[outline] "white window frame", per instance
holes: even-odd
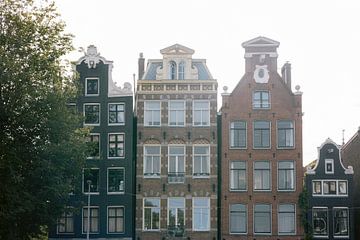
[[[100,145],[101,147],[100,141],[101,143],[100,134],[101,133],[90,133],[90,136],[98,136],[99,141],[98,142],[98,150],[99,150],[98,154],[99,156],[95,157],[89,156],[91,157],[87,156],[87,159],[100,159],[101,152]],[[90,142],[92,142],[91,140]]]
[[[232,149],[247,149],[247,122],[244,120],[233,120],[235,121],[231,121],[229,125],[229,148]],[[238,131],[244,130],[241,128],[232,128],[232,124],[236,122],[241,122],[245,123],[245,146],[233,146],[232,143],[234,142],[233,139],[233,131],[239,130]]]
[[[276,143],[277,149],[294,149],[295,147],[295,133],[296,135],[295,130],[296,130],[295,126],[295,122],[294,120],[282,119],[276,121],[276,135],[277,145]],[[293,145],[291,146],[279,146],[279,122],[292,122],[293,127],[292,130],[292,141]],[[280,129],[283,130],[284,130],[284,128]],[[287,127],[286,129],[288,129]]]
[[[325,159],[325,174],[334,174],[334,159]],[[327,170],[327,166],[328,164],[332,164],[331,165],[332,170],[330,171]]]
[[[253,206],[253,234],[256,235],[271,235],[272,233],[272,204],[266,203],[255,203]],[[259,233],[255,232],[255,224],[256,226],[255,219],[255,206],[258,205],[269,205],[270,207],[270,232],[268,233]]]
[[[160,232],[161,228],[161,198],[157,197],[146,197],[144,198],[143,199],[143,227],[143,231],[152,232]],[[145,210],[146,208],[150,208],[150,207],[147,207],[145,208],[145,200],[148,199],[154,199],[159,200],[159,206],[157,207],[151,207],[152,210],[154,208],[158,208],[159,210],[159,229],[145,229]],[[152,215],[152,212],[151,210],[151,214]],[[153,217],[151,216],[151,218]]]
[[[100,92],[100,81],[98,77],[88,77],[86,78],[85,79],[85,96],[99,96]],[[88,86],[87,84],[88,80],[97,80],[98,88],[98,93],[96,94],[88,94]]]
[[[170,60],[172,61],[169,61],[169,80],[177,80],[177,71],[178,69],[177,64],[174,60]],[[174,74],[173,72],[172,70],[174,70]]]
[[[68,213],[70,213],[65,210],[58,219],[57,222],[56,229],[56,233],[60,235],[65,235],[74,234],[75,230],[74,221],[75,220],[74,216],[74,212],[70,211],[71,215],[72,214],[69,218],[67,215]],[[63,219],[61,218],[65,219],[65,231],[67,228],[66,229],[67,223],[67,219],[72,218],[72,231],[70,231],[60,232],[59,229],[60,219]],[[72,207],[67,206],[65,209],[71,209]]]
[[[112,102],[108,103],[108,125],[111,126],[121,126],[125,125],[126,120],[125,107],[125,103],[123,102]],[[110,123],[110,105],[123,105],[124,110],[123,111],[124,117],[124,121],[121,123]],[[117,110],[116,113],[119,113]]]
[[[86,195],[90,194],[91,195],[99,195],[100,193],[100,168],[83,168],[82,171],[82,193]],[[85,192],[84,180],[85,175],[84,172],[85,174],[84,170],[86,169],[94,170],[98,170],[98,191],[96,192],[86,192],[88,190],[88,186],[86,186],[86,190]]]
[[[181,60],[179,64],[178,65],[178,80],[184,80],[185,78],[185,65],[186,67],[185,61]]]
[[[126,147],[125,143],[126,145],[125,138],[126,140],[125,136],[125,133],[121,132],[110,132],[109,134],[108,132],[107,145],[107,155],[108,159],[121,159],[125,158],[126,153],[125,151]],[[111,156],[109,155],[110,149],[110,135],[123,135],[123,155],[121,156]]]
[[[314,206],[313,208],[312,206],[311,217],[312,222],[311,223],[312,229],[314,229],[314,209],[318,209],[319,210],[321,209],[326,210],[327,214],[327,220],[326,224],[327,228],[327,235],[316,235],[314,231],[313,233],[313,237],[324,238],[328,238],[329,236],[329,214],[328,207],[324,207]]]
[[[168,103],[168,126],[171,127],[185,127],[186,123],[186,102],[183,100],[170,100]],[[172,109],[171,107],[171,103],[183,103],[183,108],[181,109]],[[179,124],[179,120],[177,116],[179,111],[180,112],[182,111],[183,113],[183,125]],[[171,125],[171,112],[174,111],[175,111],[176,118],[175,121],[175,125]]]
[[[124,167],[108,167],[107,170],[107,193],[108,195],[125,194],[125,188],[126,184],[125,182],[126,178],[126,174],[125,169]],[[109,170],[115,170],[118,169],[122,169],[123,171],[123,191],[109,192]]]
[[[98,210],[98,214],[97,219],[98,219],[97,223],[98,227],[98,231],[97,232],[93,232],[89,231],[89,234],[99,234],[100,232],[100,210],[99,206],[90,206],[90,215],[91,213],[91,209],[96,209]],[[88,209],[88,217],[89,215],[89,211],[88,206],[83,206],[82,209],[82,219],[81,217],[82,223],[82,234],[86,234],[86,232],[84,232],[84,209]],[[91,224],[92,220],[91,220],[92,218],[90,217],[90,230],[91,228]],[[87,221],[87,218],[86,216],[86,220]],[[88,223],[86,222],[86,224]]]
[[[348,207],[333,207],[332,216],[333,214],[333,232],[334,238],[349,238],[350,236],[350,226],[351,228],[350,221],[350,212]],[[346,235],[335,235],[335,211],[338,210],[347,210],[347,223],[348,225],[347,224],[348,234]]]
[[[144,178],[160,178],[161,174],[161,149],[161,145],[157,144],[147,144],[143,146],[143,174]],[[159,154],[157,155],[153,154],[150,156],[158,156],[159,158],[159,174],[152,173],[154,174],[150,175],[145,175],[146,165],[146,159],[145,148],[148,147],[158,147],[159,149]],[[153,163],[154,165],[153,158],[152,159],[152,170],[153,168]]]
[[[296,165],[295,161],[291,160],[279,160],[277,164],[277,171],[278,169],[277,176],[277,190],[280,192],[292,192],[296,191]],[[284,170],[286,171],[291,170],[288,168],[284,169],[280,169],[279,166],[280,162],[292,162],[293,164],[293,188],[291,189],[281,189],[279,188],[280,180],[280,176],[279,172],[280,170]]]
[[[192,163],[193,165],[193,178],[209,178],[211,171],[210,173],[211,153],[211,149],[209,144],[204,144],[202,145],[193,145],[192,151],[193,151]],[[208,165],[207,170],[207,174],[205,171],[205,173],[201,171],[202,172],[195,172],[195,158],[196,156],[200,156],[201,158],[201,170],[203,170],[202,161],[204,159],[202,158],[207,156],[208,157],[207,161]],[[208,155],[200,154],[196,154],[195,156],[195,151],[194,151],[196,147],[207,147],[209,152],[209,154]],[[198,173],[197,174],[197,175],[194,174]]]
[[[126,222],[125,210],[125,206],[121,205],[117,206],[107,206],[107,234],[121,234],[125,233],[125,228],[126,226],[125,222]],[[121,232],[109,232],[109,208],[122,208],[123,210],[123,231]]]
[[[170,226],[170,222],[169,213],[171,207],[170,206],[170,200],[173,199],[179,199],[183,200],[184,219],[184,224],[183,226],[185,230],[186,222],[186,198],[184,197],[169,197],[167,200],[167,226]],[[178,209],[180,209],[181,208],[176,208],[175,221],[175,223],[179,222],[178,221]],[[175,227],[178,225],[176,223]]]
[[[211,213],[210,209],[211,205],[210,198],[206,197],[193,197],[192,200],[192,209],[193,207],[192,216],[192,223],[193,231],[198,231],[200,232],[209,231],[211,227],[210,225]],[[195,208],[200,208],[201,209],[207,211],[207,213],[204,213],[208,215],[208,219],[207,225],[208,227],[203,229],[199,229],[195,228]],[[207,200],[207,206],[197,207],[195,207],[195,206],[194,202],[199,199],[203,199]],[[201,214],[205,214],[203,213],[205,212],[201,211]]]
[[[160,100],[147,100],[145,101],[144,102],[144,126],[149,127],[160,127],[161,125],[161,105],[162,105]],[[147,109],[147,103],[158,103],[159,105],[159,109]],[[158,111],[159,113],[159,123],[158,125],[154,125],[154,111]],[[148,124],[145,120],[146,120],[146,115],[147,111],[151,111],[151,121],[148,121],[152,124]]]
[[[184,173],[183,171],[184,175],[183,177],[184,181],[167,181],[170,183],[184,183],[185,179],[186,169],[186,146],[181,144],[169,144],[168,147],[168,175],[171,171],[170,170],[170,157],[174,156],[176,157],[175,164],[176,172],[174,173],[180,173],[179,170],[179,156],[183,156],[184,158],[183,165]],[[182,155],[176,155],[170,154],[170,148],[172,147],[182,147],[184,151],[184,154]],[[168,177],[169,179],[169,174]]]
[[[252,109],[257,110],[267,110],[271,109],[271,98],[270,91],[268,90],[254,90],[252,94]],[[255,107],[254,99],[255,95],[255,93],[258,93],[256,92],[261,92],[260,105],[260,107]],[[263,92],[267,92],[268,94],[268,107],[261,107],[265,104],[262,99],[262,94]]]
[[[208,100],[194,100],[193,102],[193,106],[192,117],[193,121],[192,122],[194,127],[206,127],[210,126],[211,112],[210,106],[211,108],[210,101]],[[195,113],[196,111],[200,111],[201,113],[201,124],[197,125],[195,125]],[[203,108],[197,109],[195,109],[195,104],[198,103],[202,103],[201,102],[209,104],[207,105],[209,106],[205,109]],[[206,124],[203,124],[204,115],[203,117],[205,111],[208,111],[208,118]]]
[[[234,203],[236,202],[229,204],[229,234],[232,235],[247,235],[248,233],[248,205],[243,203]],[[243,232],[231,232],[231,205],[235,205],[236,204],[244,205],[245,207],[245,230],[247,231]]]
[[[282,203],[278,205],[278,235],[296,235],[296,226],[297,228],[296,219],[296,204],[294,203]],[[280,205],[293,205],[294,209],[294,232],[290,233],[280,233]],[[287,213],[289,213],[288,211]]]
[[[239,160],[232,160],[230,161],[229,162],[229,191],[232,192],[244,192],[248,190],[248,166],[247,161]],[[244,162],[245,164],[245,189],[239,189],[231,188],[232,176],[233,169],[234,170],[244,170],[242,169],[236,168],[232,168],[232,163],[234,162]]]
[[[253,164],[253,191],[258,192],[271,192],[272,190],[272,176],[271,165],[271,161],[265,160],[260,160],[258,161],[254,161]],[[257,162],[267,162],[269,165],[269,189],[255,189],[255,163]],[[263,171],[261,170],[267,170],[265,169],[259,169],[259,170]],[[264,185],[263,182],[262,180],[262,185]]]
[[[252,124],[253,124],[253,149],[271,149],[272,143],[271,139],[272,129],[272,122],[269,120],[254,120]],[[261,147],[255,146],[255,123],[257,122],[268,122],[269,124],[269,146],[259,146]],[[260,130],[264,130],[262,129],[257,129]]]
[[[348,184],[348,180],[340,179],[313,179],[311,185],[312,183],[312,196],[317,197],[348,197],[349,192],[348,194],[349,189]],[[336,194],[324,194],[324,182],[335,182],[336,192]],[[339,182],[346,182],[346,194],[341,194],[339,190]],[[319,194],[314,193],[314,182],[320,182],[321,186],[321,193]]]
[[[83,112],[84,120],[83,125],[86,126],[100,126],[101,120],[101,107],[100,103],[84,103],[83,106]],[[90,106],[91,105],[97,105],[99,108],[99,123],[85,123],[86,117],[86,110],[85,112],[86,106]]]

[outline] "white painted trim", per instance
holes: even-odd
[[[107,158],[110,159],[124,159],[126,154],[125,149],[126,151],[126,147],[125,134],[124,132],[110,132],[108,133],[107,144]],[[123,135],[124,143],[123,156],[119,156],[111,157],[109,156],[110,144],[110,135]]]
[[[161,144],[144,144],[143,147],[143,178],[153,178],[160,179],[161,175],[162,166],[161,164],[162,152],[161,154],[162,149]],[[159,175],[145,175],[146,163],[146,159],[145,148],[148,147],[159,147],[159,171],[160,169]],[[153,166],[153,162],[152,160],[152,164]]]
[[[126,181],[126,172],[124,167],[108,167],[107,170],[107,182],[106,180],[107,185],[106,190],[107,188],[107,194],[110,195],[121,195],[125,194],[126,183],[125,179]],[[121,192],[109,192],[109,170],[111,170],[112,169],[123,169],[123,174],[124,190]]]
[[[186,226],[186,198],[184,197],[168,197],[167,200],[167,226],[169,226],[169,211],[170,207],[169,200],[172,199],[182,199],[183,201],[184,217],[184,229]],[[176,211],[175,224],[176,226],[177,222],[178,216],[178,211]]]
[[[90,209],[98,209],[98,231],[96,232],[91,232],[89,229],[89,234],[100,234],[100,210],[99,206],[90,206]],[[85,234],[87,233],[83,231],[84,229],[83,222],[84,224],[84,208],[89,209],[88,208],[88,206],[84,206],[82,207],[81,224],[81,231],[82,229],[81,233],[84,234]],[[90,216],[91,210],[90,211],[90,213],[88,209],[88,212],[88,216]],[[90,222],[91,222],[91,218],[90,217]],[[91,229],[91,226],[90,227]]]
[[[325,174],[334,174],[334,159],[324,159],[325,161]],[[331,171],[328,171],[327,168],[327,164],[331,164]]]
[[[100,150],[101,144],[100,145],[101,141],[101,137],[100,135],[102,134],[98,133],[94,133],[92,132],[91,131],[90,136],[96,136],[96,134],[99,138],[98,145],[99,153],[98,151],[99,156],[97,157],[86,157],[86,159],[95,159],[97,160],[101,158],[101,148]]]
[[[276,148],[279,150],[284,150],[295,149],[296,147],[296,121],[292,119],[279,119],[277,120],[276,121]],[[279,136],[278,131],[279,133],[278,122],[280,121],[291,121],[293,124],[293,146],[291,147],[279,147]]]
[[[169,100],[168,103],[168,126],[171,127],[185,127],[186,125],[186,101],[184,100]],[[170,119],[171,113],[170,115],[171,110],[174,110],[170,108],[170,104],[171,102],[176,103],[181,103],[179,102],[183,103],[183,107],[184,119],[183,118],[184,125],[170,125]],[[178,119],[176,117],[176,124]],[[176,110],[174,111],[178,111],[180,110]]]
[[[168,144],[168,149],[167,147],[168,153],[168,158],[167,156],[168,162],[168,167],[167,169],[169,174],[170,170],[170,148],[173,147],[183,147],[184,153],[182,156],[184,157],[184,161],[183,165],[184,169],[184,181],[185,181],[186,169],[186,161],[187,157],[186,150],[186,145],[184,144]],[[178,173],[178,164],[179,162],[177,157],[176,160],[176,167]],[[176,184],[177,182],[174,182],[169,183],[169,180],[168,181],[169,184]],[[184,182],[178,182],[179,183],[183,184]],[[178,154],[177,156],[179,156]]]
[[[107,210],[106,214],[107,218],[106,233],[109,234],[123,234],[127,231],[125,231],[126,223],[125,225],[126,220],[125,211],[125,206],[123,205],[118,205],[114,206],[110,205],[111,206],[107,206]],[[123,231],[121,232],[109,232],[109,208],[123,208]]]
[[[210,178],[211,168],[210,169],[211,158],[211,149],[210,144],[193,144],[192,149],[192,177],[195,178]],[[195,155],[194,151],[195,147],[207,147],[209,151],[208,160],[208,175],[201,176],[195,176],[194,173],[195,175],[194,169],[195,171],[195,166],[194,161]],[[201,156],[203,156],[202,154]]]
[[[75,234],[74,212],[71,213],[73,214],[72,217],[73,221],[72,228],[73,226],[73,231],[71,232],[61,232],[57,231],[59,230],[59,219],[63,217],[61,215],[58,219],[57,217],[56,230],[56,234],[59,235],[66,235],[66,236]],[[65,209],[73,209],[73,207],[71,206],[66,206]],[[62,213],[66,213],[66,211],[65,211]],[[65,214],[65,218],[66,218],[66,214]]]
[[[83,125],[86,126],[100,126],[101,120],[101,104],[99,103],[83,103],[83,112],[84,120]],[[90,105],[88,106],[93,105],[98,105],[99,107],[99,123],[89,124],[90,123],[85,123],[86,118],[85,113],[85,106],[86,106]]]
[[[253,206],[253,234],[256,235],[263,236],[272,235],[272,204],[270,203],[264,203],[258,202],[260,203],[254,203]],[[268,233],[256,233],[255,230],[255,206],[257,205],[269,205],[270,207],[270,232]]]
[[[99,96],[100,94],[100,82],[99,77],[89,77],[85,78],[85,93],[84,95],[88,97],[91,96]],[[87,91],[88,91],[87,86],[87,81],[91,79],[92,80],[97,80],[98,84],[98,93],[96,94],[88,94]]]
[[[296,162],[293,160],[279,160],[277,163],[277,191],[280,192],[295,192],[296,190]],[[294,189],[288,189],[280,190],[279,187],[279,163],[282,162],[292,162],[294,167],[294,177],[293,175],[294,179],[293,179],[294,181]]]
[[[100,193],[100,168],[96,167],[92,167],[88,168],[86,167],[82,169],[82,193],[87,196],[88,194],[93,195],[99,195]],[[87,169],[97,169],[99,174],[98,175],[98,182],[99,188],[97,192],[92,192],[88,193],[83,190],[85,190],[84,187],[84,170]]]
[[[332,212],[333,222],[332,220],[333,224],[333,235],[335,239],[338,238],[349,238],[350,236],[350,228],[352,225],[350,222],[350,212],[348,207],[333,207]],[[334,231],[335,227],[335,210],[339,210],[342,209],[346,209],[347,211],[347,220],[348,226],[347,224],[348,230],[348,235],[345,236],[341,235],[335,235]]]
[[[314,179],[311,181],[311,185],[312,189],[311,193],[313,197],[348,197],[349,195],[349,191],[348,180],[344,179]],[[336,182],[336,194],[324,194],[323,187],[323,182],[327,181],[325,182],[327,182],[331,181]],[[313,183],[315,182],[320,182],[321,184],[321,194],[314,194]],[[346,182],[346,194],[339,194],[339,182]]]
[[[252,93],[252,100],[251,98],[252,102],[251,102],[252,104],[252,109],[255,110],[270,110],[271,108],[271,91],[269,90],[264,89],[266,90],[253,90]],[[268,103],[269,107],[267,108],[255,108],[254,105],[254,96],[256,92],[267,92],[268,94]]]
[[[162,101],[160,100],[145,100],[144,102],[143,117],[143,121],[144,127],[161,127],[162,121],[161,122],[162,114]],[[159,125],[148,125],[145,121],[146,107],[146,103],[150,103],[148,102],[155,102],[159,103],[159,112],[160,116],[159,121]],[[153,109],[152,111],[154,111]],[[153,122],[153,119],[152,120]]]
[[[203,232],[210,231],[211,227],[211,202],[209,197],[193,197],[192,200],[192,227],[194,232]],[[208,228],[206,229],[196,229],[194,225],[195,225],[194,208],[195,210],[194,201],[197,199],[203,199],[207,200],[208,216]],[[205,208],[207,207],[203,207],[201,208]]]
[[[256,119],[252,121],[252,128],[253,132],[252,130],[253,136],[253,149],[257,150],[260,149],[271,149],[272,143],[271,139],[272,131],[272,122],[269,120],[256,120]],[[255,147],[255,136],[254,138],[255,134],[254,135],[255,128],[255,122],[269,122],[269,147]]]
[[[248,183],[249,185],[248,176],[248,166],[247,161],[241,160],[230,160],[228,161],[229,163],[229,192],[244,192],[248,191]],[[231,189],[231,163],[234,162],[244,162],[245,164],[245,180],[246,182],[245,189],[235,190]]]
[[[229,149],[247,149],[248,145],[247,142],[248,144],[248,125],[246,120],[232,120],[234,121],[229,121],[229,123],[230,123],[228,128],[229,134]],[[245,147],[231,147],[231,124],[235,122],[244,122],[245,124]]]
[[[161,199],[160,197],[144,197],[143,200],[142,215],[143,213],[142,220],[143,224],[142,229],[142,231],[147,232],[160,232],[161,230]],[[145,199],[154,199],[159,200],[159,206],[155,208],[159,208],[159,229],[149,229],[151,230],[145,229]]]
[[[253,191],[256,192],[271,192],[272,190],[272,172],[271,161],[267,160],[256,160],[254,161],[253,162]],[[255,189],[255,163],[257,162],[267,162],[269,165],[269,189]]]
[[[314,219],[313,212],[314,214],[314,209],[325,209],[327,214],[327,223],[326,221],[327,227],[327,233],[326,237],[325,235],[315,235],[314,231],[313,233],[313,237],[320,238],[329,238],[329,212],[328,207],[314,206],[312,208],[311,215],[312,224],[311,222],[312,229],[314,229]]]
[[[229,203],[228,206],[229,215],[228,216],[228,220],[229,224],[228,225],[229,229],[228,230],[230,235],[247,235],[248,233],[248,204],[240,203]],[[231,205],[236,205],[234,204],[239,204],[244,205],[246,210],[245,209],[246,220],[245,225],[246,223],[246,230],[245,232],[241,232],[237,233],[231,232]]]
[[[193,100],[192,107],[192,123],[193,127],[208,127],[210,126],[210,122],[211,116],[210,118],[211,113],[211,109],[210,102],[209,100],[203,100],[199,99],[197,100]],[[194,116],[195,108],[194,106],[196,102],[206,102],[208,105],[209,116],[207,120],[207,123],[209,124],[203,125],[201,121],[201,125],[195,125],[194,122]],[[205,109],[200,109],[202,113],[202,111]],[[202,120],[202,115],[201,113],[201,118]]]
[[[125,102],[108,102],[107,116],[108,120],[108,126],[121,126],[125,125],[126,121],[126,107]],[[122,123],[110,123],[110,116],[109,118],[110,112],[110,104],[117,105],[123,105],[124,107],[124,122]]]
[[[296,204],[294,203],[279,203],[277,206],[277,218],[278,232],[277,230],[278,234],[278,235],[285,236],[291,236],[296,235],[297,225],[297,217]],[[293,205],[294,207],[294,233],[280,233],[279,230],[280,225],[279,222],[280,222],[279,207],[281,205]]]

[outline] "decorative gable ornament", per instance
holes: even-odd
[[[254,72],[254,79],[256,83],[268,83],[269,77],[269,71],[267,67],[269,67],[266,65],[256,65],[256,68]]]
[[[96,46],[92,45],[90,45],[89,47],[88,45],[87,52],[85,54],[85,63],[88,64],[88,68],[96,68],[96,66],[100,61],[100,53],[97,52],[97,50]]]

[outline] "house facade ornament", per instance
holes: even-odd
[[[90,45],[89,47],[88,45],[87,52],[85,54],[85,62],[88,66],[88,68],[96,68],[96,63],[97,65],[100,61],[100,53],[97,52],[97,50],[96,46],[92,45]]]

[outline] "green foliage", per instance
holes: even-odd
[[[303,190],[301,193],[300,193],[298,201],[299,206],[301,211],[300,213],[301,217],[301,221],[304,229],[305,240],[309,240],[313,239],[312,236],[312,227],[311,223],[309,223],[307,214],[308,214],[309,211],[308,192],[305,186]]]
[[[78,129],[81,124],[81,118],[67,109],[66,103],[71,99],[75,99],[78,89],[75,79],[69,76],[66,71],[67,65],[60,59],[72,49],[72,36],[64,33],[64,23],[60,20],[53,3],[45,1],[19,0],[0,0],[0,7],[0,239],[25,239],[36,238],[44,233],[44,226],[49,226],[54,223],[63,210],[72,188],[72,182],[77,181],[84,163],[86,148],[85,139],[89,131],[85,129]]]

